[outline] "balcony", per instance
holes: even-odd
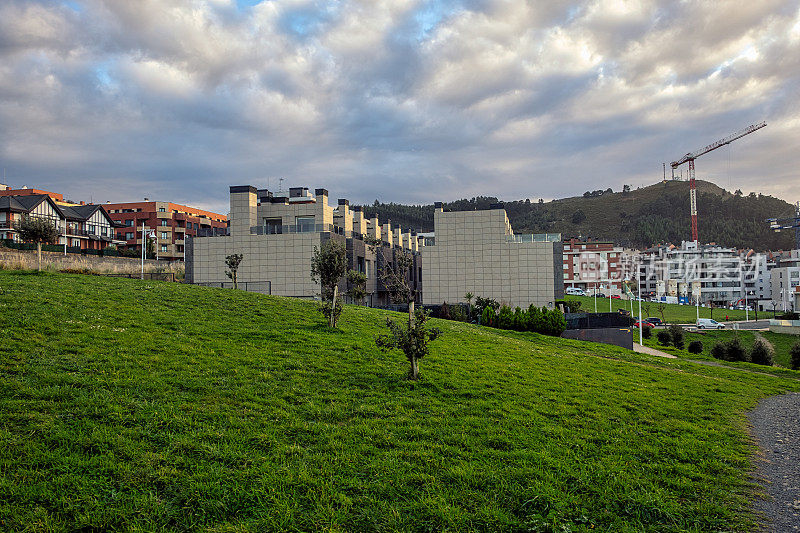
[[[183,245],[185,244],[185,240],[183,239],[176,239],[174,243],[176,245]]]
[[[174,215],[170,212],[156,212],[156,217],[159,219],[171,219]]]

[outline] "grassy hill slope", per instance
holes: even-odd
[[[625,246],[642,247],[668,242],[676,243],[690,239],[689,184],[684,181],[667,181],[625,193],[619,192],[590,197],[571,197],[541,204],[522,200],[504,203],[512,225],[517,232],[559,232],[566,238],[579,236],[612,241]],[[766,218],[790,216],[794,213],[793,206],[785,201],[769,196],[758,195],[736,196],[709,182],[697,180],[699,233],[702,241],[740,248],[752,248],[758,251],[793,248],[794,237],[791,232],[773,233],[765,222]],[[394,224],[426,231],[433,230],[433,206],[407,206],[396,204],[382,204],[363,207],[368,217],[376,214],[383,220],[391,219]],[[491,197],[481,197],[447,203],[446,208],[457,210],[486,208],[498,199]]]
[[[339,330],[328,330],[312,303],[231,291],[155,282],[62,275],[0,272],[0,530],[136,530],[533,530],[616,531],[749,530],[752,526],[746,506],[751,453],[743,413],[764,396],[799,389],[797,381],[632,354],[617,348],[439,321],[443,334],[421,366],[423,382],[408,382],[403,355],[377,352],[372,338],[381,331],[386,312],[347,306]]]

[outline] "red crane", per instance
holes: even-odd
[[[690,188],[691,225],[693,241],[698,242],[697,212],[696,201],[695,166],[695,159],[707,153],[729,144],[734,141],[766,126],[766,121],[760,123],[751,125],[744,129],[729,136],[719,140],[697,151],[687,154],[678,160],[671,163],[673,178],[675,178],[674,172],[676,168],[683,164],[688,162],[688,172]]]

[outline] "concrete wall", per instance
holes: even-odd
[[[50,270],[64,270],[68,269],[83,270],[100,273],[141,273],[141,259],[122,257],[103,257],[75,254],[65,254],[58,252],[48,252],[42,251],[42,268]],[[31,251],[17,250],[0,247],[0,267],[7,269],[37,269],[37,254],[35,250]],[[167,271],[182,275],[185,266],[182,261],[171,262],[165,261],[145,260],[145,272]]]
[[[508,305],[526,308],[531,304],[539,306],[553,305],[555,300],[563,296],[563,275],[560,243],[546,242],[508,242],[513,233],[504,209],[495,209],[479,211],[447,212],[437,209],[434,216],[436,245],[422,247],[423,267],[423,303],[429,305],[463,302],[465,293],[470,292],[477,296],[493,298]]]
[[[314,247],[319,248],[323,241],[321,233],[254,235],[249,234],[217,237],[192,238],[186,252],[191,251],[191,259],[187,256],[187,281],[194,283],[227,282],[225,259],[227,255],[238,253],[244,256],[238,271],[238,281],[257,282],[269,281],[274,295],[311,298],[320,295],[320,286],[311,280],[311,259]]]

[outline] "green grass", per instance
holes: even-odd
[[[755,341],[755,332],[748,330],[708,330],[699,332],[684,330],[685,348],[688,348],[689,343],[696,340],[702,341],[704,351],[698,355],[689,353],[686,349],[678,350],[662,346],[658,343],[656,335],[659,330],[653,330],[651,339],[645,339],[645,345],[676,355],[693,359],[712,360],[711,350],[716,343],[729,341],[735,335],[739,336],[744,347],[749,351]],[[759,331],[760,335],[771,343],[774,349],[774,364],[787,369],[790,368],[790,349],[795,343],[800,342],[800,336],[775,333],[767,331]],[[762,371],[768,370],[759,365],[743,364],[739,367]],[[638,336],[638,330],[633,334]],[[634,338],[638,343],[638,337]]]
[[[664,319],[668,323],[696,324],[697,310],[695,306],[672,304],[665,304]],[[720,322],[725,323],[725,317],[728,316],[730,320],[746,320],[746,313],[742,310],[733,310],[713,308],[713,318]],[[651,302],[642,302],[642,318],[652,317],[661,318],[658,308],[659,303]],[[583,311],[594,312],[595,308],[595,301],[594,297],[566,296],[565,299],[575,299],[581,302]],[[611,299],[611,311],[616,312],[620,309],[630,310],[630,301],[621,299]],[[597,298],[597,312],[609,312],[609,298]],[[699,307],[700,318],[712,318],[712,309],[707,307]],[[633,302],[633,317],[638,319],[638,302]],[[773,315],[763,312],[758,314],[760,319],[771,318]],[[755,315],[751,310],[749,314],[749,320],[754,320]]]
[[[754,527],[747,503],[754,490],[749,477],[753,448],[747,436],[744,413],[762,397],[800,388],[798,381],[636,354],[614,347],[489,329],[460,323],[433,321],[444,332],[421,365],[422,382],[408,382],[403,355],[379,352],[373,344],[387,312],[347,306],[339,330],[329,330],[312,303],[218,289],[86,276],[0,272],[0,531],[181,530],[221,531],[320,530],[669,531],[750,530]]]

